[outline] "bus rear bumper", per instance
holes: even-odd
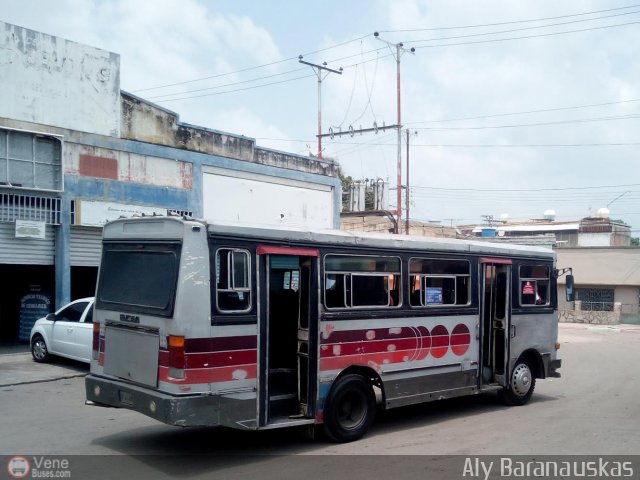
[[[561,375],[557,370],[561,368],[562,361],[561,359],[557,359],[549,362],[548,367],[548,372],[547,376],[550,377],[557,378],[561,377]]]
[[[219,397],[211,395],[202,395],[176,396],[152,390],[122,382],[89,374],[85,380],[85,384],[87,403],[99,406],[107,407],[124,408],[141,413],[169,425],[184,426],[214,426],[219,425]]]

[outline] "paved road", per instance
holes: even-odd
[[[346,461],[345,469],[353,464],[334,455],[376,455],[366,462],[371,466],[381,461],[379,455],[445,455],[640,454],[640,384],[637,380],[640,355],[640,327],[590,327],[572,324],[561,324],[560,335],[563,378],[539,381],[531,402],[523,407],[503,407],[492,394],[397,409],[379,414],[370,433],[358,442],[336,445],[323,440],[309,440],[297,429],[256,432],[201,428],[185,429],[166,426],[133,412],[84,406],[83,377],[0,387],[3,434],[0,438],[0,455],[37,454],[60,455],[87,454],[162,455],[158,457],[133,457],[119,460],[112,466],[143,465],[157,474],[161,471],[169,478],[184,472],[186,457],[199,455],[188,462],[190,477],[198,478],[214,471],[231,478],[260,474],[262,478],[272,478],[263,472],[280,472],[285,464],[303,477],[308,465],[289,456],[299,454],[323,456],[313,461],[319,469]],[[424,468],[416,463],[413,472],[424,475]],[[81,365],[73,365],[69,375],[77,375]],[[389,457],[386,466],[404,457]],[[162,458],[162,468],[155,465]]]

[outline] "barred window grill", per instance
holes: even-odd
[[[55,225],[60,224],[61,212],[61,198],[0,193],[0,222],[12,222],[16,220],[26,220],[44,222],[48,224]]]
[[[602,288],[576,288],[576,300],[582,301],[582,310],[589,311],[613,311],[614,301],[614,289]]]

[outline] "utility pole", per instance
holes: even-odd
[[[318,136],[317,134],[318,142],[318,151],[317,155],[321,160],[322,156],[322,133],[321,110],[322,103],[321,96],[321,88],[322,80],[327,77],[331,73],[342,74],[342,67],[336,70],[326,67],[327,63],[325,62],[321,65],[314,64],[303,60],[303,56],[299,54],[299,63],[301,63],[312,67],[318,79]]]
[[[405,226],[406,234],[409,235],[410,233],[410,178],[409,145],[410,131],[407,127],[406,132],[406,180],[405,203],[405,219],[406,217]]]
[[[379,37],[379,32],[374,32],[374,37],[388,45],[396,61],[397,71],[396,79],[397,87],[397,137],[397,208],[396,215],[397,219],[396,226],[396,234],[400,233],[400,225],[402,218],[402,174],[401,155],[402,137],[401,106],[400,60],[403,53],[408,52],[415,53],[415,48],[405,49],[402,42],[394,44]],[[391,47],[395,47],[395,55],[393,51]]]

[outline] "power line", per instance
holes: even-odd
[[[444,191],[464,191],[487,192],[522,192],[533,191],[537,192],[542,191],[558,191],[583,190],[609,188],[623,188],[640,186],[640,183],[635,183],[631,184],[601,185],[577,187],[547,188],[523,189],[489,189],[467,188],[429,187],[431,186],[413,187],[414,188],[421,188]]]
[[[544,113],[575,109],[588,108],[621,104],[635,102],[640,102],[640,99],[629,99],[620,101],[610,102],[564,107],[560,107],[525,111],[504,113],[492,114],[469,117],[464,117],[436,120],[432,120],[409,122],[405,122],[406,125],[412,125],[428,123],[439,123],[461,121],[482,119],[506,116],[540,113]]]
[[[418,48],[435,48],[452,46],[456,46],[478,44],[490,43],[506,41],[527,39],[567,34],[584,32],[631,25],[640,23],[640,21],[633,22],[618,24],[601,26],[582,29],[564,31],[515,37],[496,39],[482,40],[466,42],[449,43],[434,45],[423,45]],[[406,43],[411,43],[411,41],[407,41]]]
[[[574,147],[595,147],[618,146],[640,146],[640,142],[621,143],[586,143],[564,144],[412,144],[412,146],[428,147],[457,148],[535,148]],[[396,146],[395,142],[391,143],[367,142],[352,142],[333,140],[333,145],[348,145],[358,147],[389,146]],[[308,143],[316,140],[291,139],[264,137],[258,137],[257,140],[278,141],[300,143]],[[386,135],[391,137],[391,134]],[[384,136],[379,138],[386,138]]]
[[[143,89],[133,90],[132,93],[136,93],[164,88],[202,81],[236,74],[267,67],[290,61],[297,60],[299,56],[295,56],[263,64],[224,73],[212,75],[195,79],[178,82],[151,87]],[[367,34],[360,37],[320,49],[302,54],[304,56],[309,56],[343,46],[353,42],[359,41],[370,36],[370,34]]]
[[[630,146],[640,146],[640,142],[634,142],[624,143],[585,143],[563,144],[418,144],[414,143],[411,147],[444,148],[541,148],[586,147]],[[370,143],[335,141],[333,143],[344,145],[360,145],[383,146],[395,146],[395,143]]]
[[[621,16],[631,15],[640,13],[640,11],[634,11],[632,12],[628,12],[586,19],[575,20],[544,25],[542,25],[497,31],[471,34],[446,37],[433,38],[427,39],[407,40],[407,42],[416,43],[449,40],[493,35],[538,29],[571,24],[588,22]]]
[[[389,33],[419,31],[428,31],[471,28],[495,26],[522,23],[550,20],[608,12],[639,7],[640,5],[637,4],[623,7],[552,17],[548,17],[539,19],[523,20],[476,25],[431,28],[408,30],[387,30],[381,32],[383,33]],[[293,56],[271,62],[213,75],[209,75],[204,77],[139,89],[132,90],[132,93],[138,93],[193,83],[242,73],[272,66],[291,61],[295,61],[298,58]],[[306,53],[302,53],[305,57],[331,50],[358,41],[368,38],[371,34],[366,34],[340,43]],[[507,39],[494,39],[488,41],[499,41],[517,39],[515,38]],[[613,25],[604,27],[595,27],[598,28],[607,28],[622,25]],[[553,34],[570,33],[575,32],[557,32]],[[434,45],[430,47],[445,46],[446,45]],[[533,38],[531,37],[520,37],[523,38]],[[588,20],[596,20],[596,18]]]
[[[634,114],[627,115],[620,115],[604,117],[596,117],[581,119],[555,121],[553,122],[542,122],[522,124],[499,125],[491,126],[450,127],[416,127],[417,130],[430,130],[434,131],[441,130],[477,130],[503,128],[514,128],[538,126],[545,126],[565,124],[584,123],[596,122],[603,121],[624,120],[639,119],[640,115]]]
[[[249,90],[273,85],[286,83],[306,78],[315,77],[312,73],[311,75],[306,75],[269,83],[237,89],[211,93],[168,99],[161,100],[157,103],[163,103],[196,98],[212,96]]]
[[[559,35],[563,34],[583,32],[630,25],[640,23],[639,21],[620,24],[611,25],[582,29],[525,36],[475,41],[471,42],[463,42],[447,44],[431,45],[426,45],[419,48],[429,48],[487,43],[525,39]],[[269,83],[252,87],[237,89],[209,94],[183,97],[162,101],[165,102],[181,100],[193,98],[231,93],[253,89],[292,81],[307,78],[307,76],[303,76],[277,82]],[[351,68],[359,64],[383,58],[390,55],[368,60],[364,62],[360,62],[343,68]],[[377,52],[381,49],[377,49],[365,53]],[[343,58],[350,58],[357,55],[351,55]]]
[[[262,88],[268,86],[290,82],[315,76],[316,75],[306,75],[278,81],[242,88],[218,92],[204,94],[200,95],[186,96],[175,98],[160,100],[157,103],[162,103],[174,101],[205,97],[250,90],[257,88]],[[358,65],[372,61],[376,61],[380,58],[385,58],[393,55],[389,54],[387,55],[381,56],[353,64],[343,67],[343,70],[356,67]],[[186,91],[184,92],[178,92],[171,95],[183,95],[187,93],[191,93],[194,91]],[[228,84],[230,86],[237,84],[248,83],[245,81],[239,82]],[[357,55],[351,55],[343,58],[350,58]],[[382,49],[377,49],[372,52],[376,52]],[[270,78],[268,76],[263,78]]]
[[[266,79],[298,72],[306,70],[305,68],[300,68],[296,69],[290,70],[283,72],[269,75],[245,80],[203,88],[172,93],[147,97],[146,98],[151,100],[179,95],[183,95],[189,93],[194,93],[232,86],[248,83],[254,82],[260,80]]]
[[[568,18],[576,16],[581,16],[620,10],[640,7],[640,5],[636,4],[630,6],[601,10],[558,16],[535,19],[511,21],[486,24],[471,25],[447,27],[436,27],[416,29],[394,30],[381,30],[380,33],[399,33],[423,31],[431,31],[456,29],[477,28],[513,24],[533,22],[541,21],[554,20],[564,18]]]

